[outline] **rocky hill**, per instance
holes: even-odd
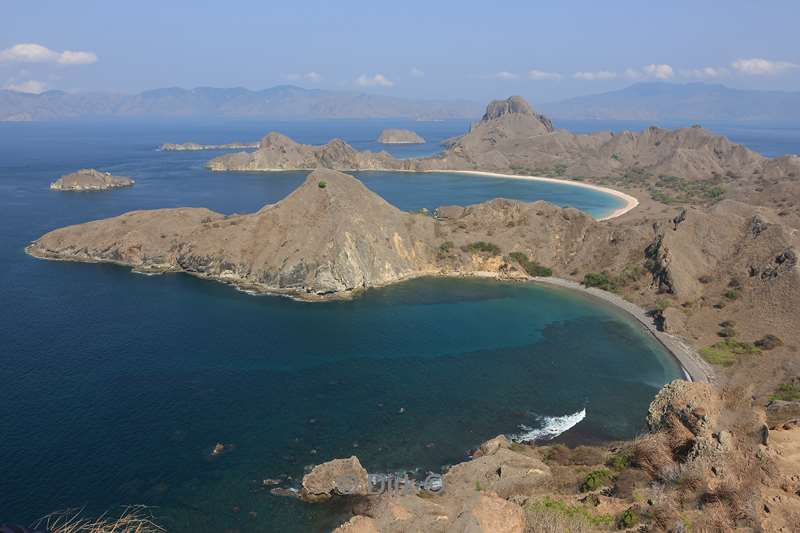
[[[62,176],[50,185],[50,189],[62,191],[98,191],[131,186],[135,183],[131,178],[113,175],[107,172],[101,172],[94,169],[81,169],[79,171]]]
[[[273,133],[264,138],[256,152],[233,154],[214,159],[208,165],[213,170],[258,170],[332,168],[342,170],[376,169],[399,170],[478,170],[591,180],[629,188],[646,188],[655,200],[670,203],[705,203],[718,200],[723,196],[742,198],[758,190],[770,189],[775,181],[800,183],[800,157],[786,157],[769,159],[698,126],[671,130],[652,127],[639,132],[576,134],[563,130],[555,130],[549,119],[537,113],[519,96],[488,104],[484,117],[463,136],[448,140],[445,151],[437,156],[412,160],[398,160],[385,153],[358,152],[341,140],[335,140],[323,146],[300,145],[281,135]],[[799,185],[791,185],[791,191],[795,191]]]
[[[383,144],[423,144],[427,141],[416,133],[410,130],[391,128],[383,130],[379,136],[377,142]]]
[[[398,160],[385,152],[358,151],[340,139],[335,139],[322,146],[303,145],[279,133],[273,132],[265,136],[260,142],[257,150],[250,152],[241,152],[220,156],[211,160],[208,164],[209,169],[219,171],[251,171],[284,170],[328,168],[338,170],[399,169],[409,168],[409,163]]]

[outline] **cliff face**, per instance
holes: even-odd
[[[115,176],[105,172],[101,172],[94,169],[82,169],[80,170],[63,176],[51,184],[50,188],[54,190],[69,191],[96,191],[131,186],[135,183],[132,179],[122,176]]]

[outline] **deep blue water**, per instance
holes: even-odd
[[[283,197],[302,181],[304,173],[248,174],[209,173],[202,165],[213,153],[164,153],[153,150],[160,142],[252,140],[273,128],[312,144],[337,135],[361,148],[370,148],[384,126],[411,127],[433,142],[429,146],[397,147],[406,157],[431,153],[439,141],[463,131],[462,123],[338,122],[301,123],[149,124],[0,124],[0,381],[0,520],[27,523],[53,510],[80,506],[94,514],[129,502],[155,505],[161,521],[173,531],[325,531],[340,519],[335,508],[307,505],[252,490],[254,480],[285,475],[300,478],[306,465],[356,453],[370,470],[433,469],[462,460],[469,449],[500,433],[515,433],[520,424],[539,427],[543,416],[560,416],[586,409],[586,418],[559,438],[572,443],[633,437],[641,428],[647,405],[659,386],[680,374],[676,364],[640,326],[613,308],[569,291],[533,285],[477,280],[421,279],[369,292],[354,301],[311,304],[275,297],[252,297],[224,286],[182,275],[140,276],[116,266],[38,261],[23,254],[24,245],[50,229],[137,209],[178,206],[204,206],[226,213],[252,211]],[[603,214],[617,205],[605,195],[567,186],[469,176],[377,173],[359,173],[367,185],[403,209],[480,201],[497,196],[530,200],[541,198]],[[134,188],[101,193],[70,194],[48,191],[47,184],[64,172],[89,165],[135,177]],[[207,456],[216,442],[232,444],[233,451],[211,461]]]

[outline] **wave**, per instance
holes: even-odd
[[[511,439],[516,442],[532,442],[538,440],[549,440],[554,438],[570,429],[582,421],[586,416],[586,410],[585,408],[580,411],[567,415],[559,417],[541,417],[540,419],[542,426],[538,428],[533,428],[522,424],[518,427],[524,432],[511,436]]]

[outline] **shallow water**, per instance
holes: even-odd
[[[208,173],[202,165],[213,153],[165,153],[153,151],[161,141],[248,141],[271,125],[217,125],[221,133],[204,137],[200,126],[0,125],[0,347],[0,377],[5,387],[0,409],[0,521],[28,522],[53,510],[83,506],[92,514],[130,502],[155,505],[161,521],[173,531],[310,531],[332,527],[338,519],[335,509],[304,504],[253,490],[253,481],[284,475],[300,478],[305,465],[356,453],[372,472],[408,469],[434,470],[465,458],[466,451],[494,435],[543,428],[548,419],[586,410],[586,416],[558,438],[573,442],[626,438],[640,430],[648,402],[660,385],[680,374],[677,365],[642,327],[615,309],[564,289],[484,280],[420,279],[369,292],[354,301],[308,304],[275,297],[253,297],[218,284],[182,275],[141,276],[117,266],[38,261],[22,253],[26,243],[53,228],[143,208],[202,205],[226,213],[251,211],[283,197],[301,182],[305,173],[245,174]],[[542,198],[601,214],[618,200],[576,187],[459,175],[358,173],[369,187],[403,209],[480,201],[497,196],[530,200]],[[134,176],[134,188],[102,193],[69,194],[49,191],[46,186],[59,175],[86,165]],[[340,136],[367,139],[391,123],[339,126]],[[293,124],[297,140],[315,143],[329,125]],[[233,445],[233,451],[211,461],[207,456],[217,441]],[[433,139],[453,135],[445,123],[434,123],[434,131],[417,131]]]

